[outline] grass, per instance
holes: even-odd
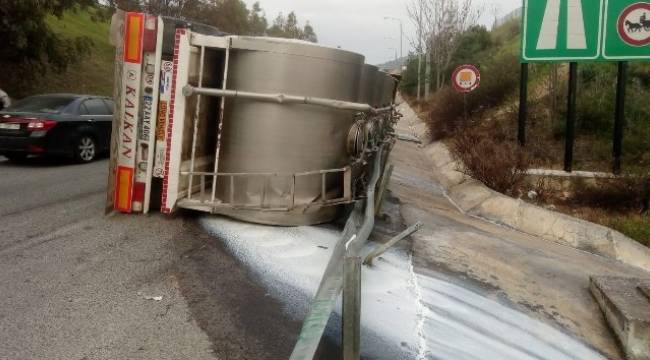
[[[59,73],[51,71],[41,78],[34,88],[35,93],[65,92],[112,96],[113,76],[114,48],[109,42],[109,29],[110,25],[108,21],[93,20],[94,9],[83,10],[69,11],[61,18],[52,17],[48,18],[48,24],[54,32],[63,37],[77,37],[84,36],[89,38],[92,42],[92,48],[89,55],[84,58],[77,64],[71,65],[65,72]]]
[[[626,216],[608,218],[604,225],[608,226],[632,238],[645,245],[650,247],[650,216],[630,215]]]

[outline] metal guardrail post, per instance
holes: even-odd
[[[381,180],[377,195],[376,201],[375,215],[378,215],[380,213],[383,202],[384,193],[389,183],[394,167],[391,163],[390,165],[385,168],[384,173]]]
[[[381,169],[381,160],[386,144],[381,144],[375,156],[372,176],[368,185],[366,202],[356,202],[355,207],[347,221],[342,235],[335,247],[315,296],[311,303],[310,309],[305,319],[297,342],[292,352],[290,360],[306,360],[313,359],[336,301],[343,287],[343,262],[346,254],[356,254],[368,239],[374,225],[374,207],[375,191]]]
[[[360,350],[361,292],[361,258],[357,256],[345,257],[344,268],[343,295],[343,329],[342,333],[343,339],[343,360],[360,360]]]

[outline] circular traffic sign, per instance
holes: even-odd
[[[455,89],[459,92],[464,93],[468,93],[478,88],[480,84],[480,72],[475,66],[471,65],[462,65],[455,69],[452,75],[452,83]]]
[[[650,3],[644,2],[638,2],[627,7],[620,13],[617,24],[618,33],[621,39],[627,44],[638,47],[650,44]]]

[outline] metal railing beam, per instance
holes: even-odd
[[[421,222],[417,222],[384,244],[380,246],[369,254],[367,256],[363,262],[364,265],[372,265],[372,261],[386,252],[389,248],[393,246],[398,242],[407,237],[411,235],[422,228],[423,224]]]
[[[380,113],[392,111],[393,107],[375,108],[367,104],[351,102],[333,99],[294,95],[284,94],[262,93],[243,91],[222,89],[195,87],[187,84],[183,89],[183,94],[187,97],[194,95],[201,95],[228,98],[238,98],[283,104],[305,104],[345,110],[349,110],[361,112]]]

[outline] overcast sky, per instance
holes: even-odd
[[[414,27],[408,17],[405,4],[412,0],[259,0],[261,6],[265,11],[268,21],[272,22],[280,11],[286,15],[291,9],[295,11],[301,24],[308,20],[314,27],[319,39],[319,43],[331,46],[339,46],[344,49],[358,52],[366,55],[366,62],[372,64],[382,63],[394,59],[396,49],[399,55],[399,24],[395,21],[384,20],[384,17],[389,16],[402,19],[404,26],[404,56],[412,48],[408,39],[413,37]],[[496,4],[501,16],[521,6],[522,0],[474,0],[478,3],[480,1],[488,7],[492,7]],[[491,25],[494,19],[493,11],[485,10],[481,19],[481,23]],[[245,0],[249,7],[257,0]]]

